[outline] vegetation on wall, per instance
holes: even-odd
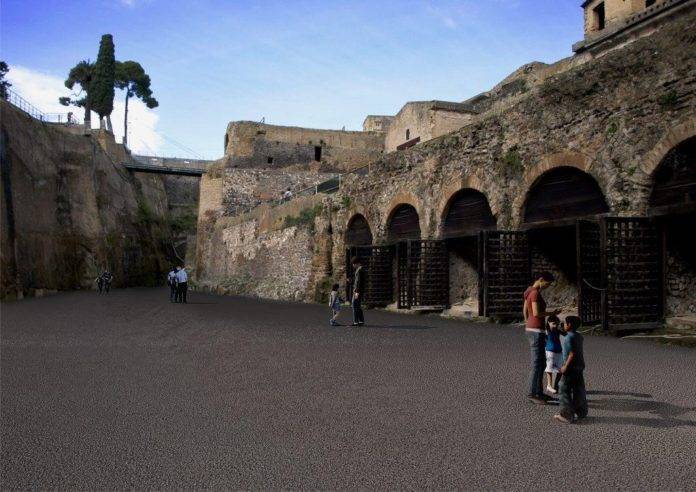
[[[286,228],[296,226],[300,227],[304,226],[309,227],[312,231],[314,228],[314,223],[315,219],[323,210],[323,205],[317,204],[315,207],[303,209],[298,216],[285,216],[283,223],[283,227]]]

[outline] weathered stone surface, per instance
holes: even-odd
[[[675,19],[655,27],[650,35],[596,56],[584,53],[550,66],[530,64],[492,91],[486,100],[467,102],[484,111],[463,128],[403,151],[388,153],[371,164],[369,174],[344,175],[339,193],[331,197],[330,234],[317,233],[320,239],[330,238],[332,245],[314,254],[331,254],[331,279],[344,281],[346,227],[354,214],[362,214],[368,222],[376,244],[387,242],[387,223],[395,207],[410,203],[418,212],[422,238],[440,238],[449,199],[462,188],[472,188],[485,194],[499,229],[523,228],[525,203],[530,188],[545,172],[560,167],[573,167],[594,178],[612,215],[637,216],[646,214],[655,171],[665,154],[680,142],[696,135],[696,36],[692,28],[696,21],[693,8]],[[576,302],[575,281],[545,253],[535,255],[534,265],[555,271],[560,280],[548,297],[559,306],[571,306]],[[452,258],[451,302],[470,300],[476,291],[473,263]],[[687,267],[672,254],[668,307],[670,313],[692,310],[692,299],[677,300],[677,292],[687,292],[692,284],[681,272]],[[200,238],[213,249],[221,243],[213,237]],[[220,207],[208,219],[212,228],[224,207]],[[319,282],[312,277],[313,285],[304,286],[306,291],[316,290]],[[200,268],[208,268],[209,263],[203,260]]]
[[[0,295],[18,297],[34,294],[42,295],[49,291],[91,287],[99,271],[108,266],[115,275],[114,286],[151,285],[161,282],[167,267],[167,196],[161,179],[153,175],[133,176],[123,169],[120,163],[127,158],[124,149],[113,141],[113,137],[104,133],[87,137],[72,134],[39,122],[5,102],[0,100],[0,117],[2,128],[2,192],[0,204],[2,214]]]

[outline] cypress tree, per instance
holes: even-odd
[[[106,34],[102,36],[98,56],[95,64],[94,77],[91,86],[91,92],[90,97],[92,104],[92,109],[100,115],[100,127],[103,127],[103,119],[106,118],[110,123],[110,115],[113,109],[115,74],[115,52],[112,34]]]

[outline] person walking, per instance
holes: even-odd
[[[353,326],[364,326],[364,315],[361,304],[363,299],[366,285],[366,275],[360,259],[357,257],[353,257],[351,263],[354,269],[353,294],[352,298],[353,320]]]
[[[169,299],[171,303],[176,302],[177,295],[176,268],[172,266],[167,276],[167,284],[170,288],[170,292]]]
[[[177,302],[182,303],[187,303],[187,282],[188,276],[184,265],[181,265],[178,269],[176,273],[177,293]]]
[[[531,286],[526,289],[524,296],[523,314],[525,322],[525,332],[530,347],[531,363],[531,369],[529,379],[528,398],[536,404],[546,404],[548,398],[543,391],[543,380],[546,363],[545,346],[546,348],[545,317],[559,314],[560,310],[547,311],[546,303],[540,292],[545,289],[555,280],[553,275],[548,272],[544,272],[539,275]]]

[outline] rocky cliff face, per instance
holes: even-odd
[[[77,135],[55,126],[39,122],[5,102],[0,100],[0,150],[1,164],[0,215],[2,219],[0,239],[0,296],[5,297],[40,295],[44,291],[89,288],[102,268],[108,268],[115,274],[114,286],[150,285],[161,282],[169,263],[167,251],[171,248],[165,188],[161,178],[153,175],[133,176],[121,164],[130,158],[123,147],[114,143],[110,134]]]

